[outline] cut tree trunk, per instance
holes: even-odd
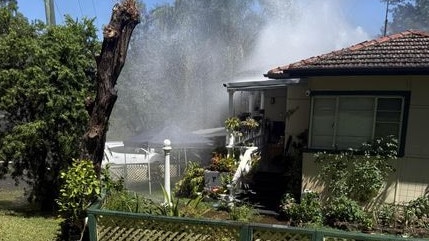
[[[117,92],[115,88],[116,83],[125,62],[129,43],[132,33],[135,27],[140,21],[140,15],[137,6],[136,0],[124,0],[120,3],[118,3],[113,7],[111,18],[109,24],[104,28],[103,35],[104,38],[100,55],[96,59],[97,66],[96,89],[96,95],[95,100],[88,98],[85,104],[90,116],[88,129],[84,135],[84,141],[85,149],[82,156],[91,159],[98,174],[99,174],[104,153],[104,149],[109,120],[112,110],[117,98]]]

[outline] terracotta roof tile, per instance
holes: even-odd
[[[355,72],[359,71],[364,72],[376,69],[379,71],[396,69],[397,70],[423,69],[429,72],[429,33],[415,30],[410,30],[403,32],[360,43],[343,49],[318,56],[316,56],[269,70],[266,76],[272,78],[282,78],[294,75],[305,75],[311,73],[311,75],[316,75],[325,71],[333,72],[337,71],[340,72],[344,71]]]

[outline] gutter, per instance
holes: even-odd
[[[269,73],[264,74],[265,77],[273,79],[298,78],[312,77],[321,76],[348,76],[352,75],[354,76],[377,75],[429,75],[429,67],[407,67],[403,68],[387,67],[380,67],[368,68],[362,67],[360,68],[312,68],[290,69],[277,72]]]
[[[293,85],[300,85],[305,84],[307,83],[306,79],[300,78],[286,78],[282,79],[271,79],[255,81],[248,81],[232,82],[224,83],[223,86],[227,88],[228,91],[242,91],[240,90],[249,91],[256,91],[268,89],[272,89],[281,88]]]

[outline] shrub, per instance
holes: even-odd
[[[363,144],[359,150],[350,150],[346,152],[341,152],[337,154],[321,153],[316,153],[316,162],[321,164],[321,169],[319,176],[325,184],[325,189],[330,191],[330,196],[337,197],[346,196],[363,204],[368,202],[378,194],[388,176],[394,171],[393,167],[389,164],[389,160],[396,158],[397,151],[397,140],[391,136],[384,138],[379,138],[370,143]]]
[[[199,196],[197,197],[189,200],[185,205],[181,206],[180,211],[181,211],[181,215],[185,217],[199,218],[209,211],[210,211],[211,207],[206,203],[202,202],[203,198],[203,196]]]
[[[320,199],[318,194],[313,192],[307,192],[302,195],[300,204],[296,203],[295,199],[292,195],[288,193],[284,195],[281,201],[280,209],[280,213],[281,217],[289,221],[291,225],[298,226],[303,226],[309,224],[313,224],[318,225],[322,224],[322,212]]]
[[[238,131],[241,123],[239,118],[237,117],[230,117],[226,119],[224,123],[225,125],[225,129],[229,131],[230,132]]]
[[[225,123],[225,128],[228,132],[230,134],[233,136],[237,137],[241,137],[245,134],[249,134],[253,131],[255,131],[259,128],[260,124],[257,120],[254,119],[249,116],[245,117],[230,117],[225,120],[224,125]]]
[[[112,192],[119,191],[123,191],[125,190],[124,181],[124,177],[121,176],[118,180],[115,180],[111,177],[110,172],[110,166],[108,163],[101,171],[101,180],[103,192],[107,193],[105,194],[109,194]]]
[[[124,190],[114,190],[108,194],[103,201],[101,208],[109,210],[128,212],[136,213],[153,214],[159,214],[159,210],[157,205],[151,200],[135,193]]]
[[[230,207],[229,212],[230,219],[237,221],[246,222],[248,222],[254,218],[254,217],[257,213],[254,208],[250,205],[246,204],[241,204],[237,206],[234,206]]]
[[[238,161],[232,156],[229,157],[221,154],[215,153],[214,153],[212,158],[211,159],[208,169],[212,171],[227,172],[233,172],[237,169],[237,165]]]
[[[378,225],[382,227],[388,227],[392,228],[396,226],[396,224],[400,222],[403,218],[402,214],[403,212],[402,208],[394,204],[383,204],[375,211],[375,215],[376,219]]]
[[[190,198],[197,197],[199,193],[203,191],[204,187],[204,170],[198,163],[194,162],[189,162],[188,165],[185,170],[183,178],[176,183],[175,188],[175,194],[179,197],[186,197]]]
[[[66,171],[61,172],[60,177],[63,183],[60,190],[60,196],[56,201],[59,207],[60,215],[65,219],[65,223],[63,224],[64,232],[79,232],[83,233],[85,226],[84,220],[86,216],[86,209],[96,200],[100,197],[101,189],[101,184],[100,180],[97,176],[92,163],[90,160],[74,160],[70,168]]]
[[[411,225],[416,227],[420,227],[429,228],[429,196],[423,196],[409,202],[404,211],[405,213],[405,222],[407,226]]]
[[[372,220],[370,217],[357,202],[345,196],[337,197],[331,200],[326,206],[323,211],[325,219],[325,223],[329,226],[342,229],[360,228],[369,229],[372,225]]]
[[[177,198],[173,195],[169,196],[163,186],[162,188],[165,202],[161,203],[157,207],[161,215],[167,216],[184,217],[200,217],[210,210],[206,205],[200,205],[203,199],[203,195],[198,195],[194,198],[190,199],[186,202]]]
[[[240,124],[242,127],[243,131],[248,131],[256,129],[259,127],[259,122],[254,119],[250,117],[247,117],[246,120],[240,122]]]

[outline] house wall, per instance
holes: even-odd
[[[265,110],[265,118],[266,118],[272,121],[285,121],[286,108],[287,90],[286,88],[278,88],[280,89],[275,89],[265,90],[264,98]]]
[[[233,97],[233,104],[234,114],[232,115],[237,115],[245,112],[249,112],[249,96],[251,93],[243,91],[235,91]]]
[[[295,105],[299,106],[299,112],[291,116],[287,126],[286,134],[295,135],[309,126],[310,104],[310,100],[301,94],[304,89],[319,90],[345,90],[349,91],[358,90],[394,90],[411,91],[411,95],[408,120],[404,157],[396,159],[393,164],[395,165],[396,171],[387,183],[386,188],[380,197],[380,201],[400,203],[409,201],[428,192],[429,192],[429,176],[427,173],[429,169],[429,127],[426,123],[429,118],[429,98],[427,95],[429,88],[428,76],[388,76],[384,77],[376,76],[355,76],[351,77],[324,77],[309,79],[307,87],[299,87],[289,88],[288,94],[287,105],[288,109],[294,108]],[[308,189],[321,191],[323,187],[316,179],[318,168],[315,164],[312,153],[305,153],[303,159],[302,190]]]
[[[285,133],[286,140],[290,135],[293,139],[293,141],[296,141],[296,137],[300,134],[307,130],[309,125],[310,103],[310,97],[306,95],[306,91],[310,88],[307,86],[291,86],[287,88],[288,93],[287,97],[288,96],[286,104],[287,113]]]

